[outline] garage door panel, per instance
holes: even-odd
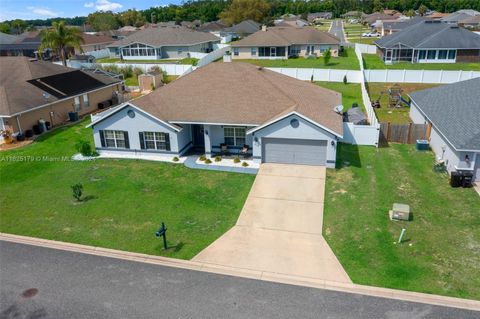
[[[326,161],[327,144],[327,140],[313,140],[291,139],[269,138],[263,138],[263,162],[270,163],[302,164],[311,165],[325,165]]]

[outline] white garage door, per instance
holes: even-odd
[[[269,138],[262,138],[262,162],[267,163],[301,164],[308,165],[326,165],[327,144],[327,140],[313,140],[291,139]]]

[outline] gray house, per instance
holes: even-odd
[[[267,162],[335,166],[337,142],[342,138],[343,129],[342,116],[334,112],[333,108],[341,103],[341,94],[310,83],[301,81],[246,63],[212,63],[185,76],[144,96],[94,116],[91,124],[96,148],[100,153],[105,152],[132,153],[140,155],[158,153],[181,155],[190,149],[194,149],[209,156],[218,154],[222,145],[226,145],[228,152],[235,154],[247,146],[250,154],[256,162]]]
[[[195,53],[208,53],[214,50],[214,44],[219,43],[221,39],[210,33],[195,31],[191,29],[182,27],[151,27],[138,31],[127,37],[111,44],[107,46],[110,52],[110,57],[119,57],[125,60],[138,60],[175,59],[191,57]]]
[[[480,181],[480,78],[474,79],[415,92],[410,94],[412,102],[410,117],[415,124],[427,124],[431,127],[430,138],[430,145],[439,160],[444,161],[449,172],[456,171],[466,171],[473,172],[475,180]]]

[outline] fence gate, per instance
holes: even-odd
[[[407,124],[392,124],[388,122],[380,123],[380,129],[379,146],[386,146],[390,142],[405,144],[414,144],[416,140],[429,138],[428,130],[428,126],[425,124],[415,124],[411,123]]]

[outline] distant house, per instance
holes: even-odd
[[[472,32],[459,27],[438,21],[424,21],[410,26],[401,31],[384,37],[375,41],[377,48],[377,53],[385,63],[404,61],[415,63],[444,63],[467,62],[480,62],[480,36]]]
[[[232,39],[237,39],[245,37],[250,35],[256,32],[261,29],[261,24],[252,20],[245,20],[241,22],[230,27],[224,29],[222,33],[222,34],[231,36]]]
[[[206,53],[211,52],[214,48],[214,44],[220,43],[220,39],[212,34],[204,32],[200,32],[190,29],[182,27],[151,27],[139,31],[121,40],[115,42],[107,46],[109,48],[111,57],[119,57],[125,60],[145,60],[168,59],[178,59],[190,57],[194,53]]]
[[[261,30],[231,45],[233,52],[233,59],[287,59],[290,57],[296,57],[321,56],[325,50],[330,48],[333,56],[338,56],[340,40],[334,36],[328,33],[309,28],[277,27],[270,28],[264,27]]]
[[[274,25],[278,27],[293,27],[300,28],[311,25],[311,23],[307,21],[300,18],[296,18],[292,19],[290,18],[286,18],[288,19],[279,19],[274,21]]]
[[[196,31],[203,32],[208,32],[220,38],[221,38],[221,43],[227,43],[232,41],[232,36],[225,33],[224,34],[224,29],[226,29],[227,25],[225,24],[220,20],[216,21],[214,21],[205,23],[199,26],[196,30]]]
[[[81,115],[96,111],[98,103],[108,100],[113,100],[114,93],[121,91],[121,80],[93,73],[81,71],[44,61],[32,61],[27,57],[0,57],[0,115],[1,127],[7,126],[15,132],[24,132],[32,129],[41,119],[47,122],[52,126],[58,125],[68,121],[68,112],[76,111]]]
[[[78,50],[74,50],[76,54],[82,54],[82,53],[94,51],[106,49],[107,45],[111,44],[116,41],[113,37],[105,35],[99,34],[94,34],[82,33],[82,37],[84,41],[84,42],[81,46],[81,52],[78,52]]]
[[[333,13],[331,12],[316,12],[314,13],[308,13],[307,18],[307,19],[310,23],[314,23],[320,20],[320,21],[326,19],[332,19],[333,15]]]
[[[360,11],[349,11],[342,15],[343,18],[348,19],[359,19],[363,18],[366,14],[364,12]]]
[[[38,31],[30,31],[17,36],[15,41],[11,42],[14,38],[2,36],[3,40],[0,44],[0,56],[24,56],[32,58],[39,58],[39,53],[38,51],[41,44],[41,39]],[[44,59],[49,59],[51,56],[51,50],[46,49],[42,55]]]
[[[418,16],[409,19],[403,20],[398,19],[393,21],[383,21],[381,25],[380,34],[383,36],[392,34],[401,31],[406,28],[415,24],[420,23],[423,21],[427,20],[427,18]]]
[[[366,15],[362,18],[362,22],[367,25],[370,26],[371,26],[378,21],[391,21],[396,20],[400,17],[396,15],[390,15],[376,12],[368,15]]]
[[[441,19],[444,22],[453,24],[457,24],[461,21],[465,19],[480,15],[480,12],[479,12],[475,10],[465,9],[463,10],[459,10],[453,13],[452,13],[445,17]]]
[[[417,124],[429,124],[431,131],[429,138],[430,146],[435,153],[438,161],[443,161],[449,172],[457,171],[473,173],[474,179],[480,182],[480,113],[479,109],[480,93],[480,78],[469,80],[414,92],[409,94],[412,102],[410,112],[410,119]]]
[[[448,13],[436,12],[432,12],[432,13],[425,16],[432,20],[440,20],[448,16],[450,14]]]
[[[458,22],[458,25],[467,29],[475,31],[480,31],[480,15],[478,15],[476,16],[470,17],[462,20]]]

